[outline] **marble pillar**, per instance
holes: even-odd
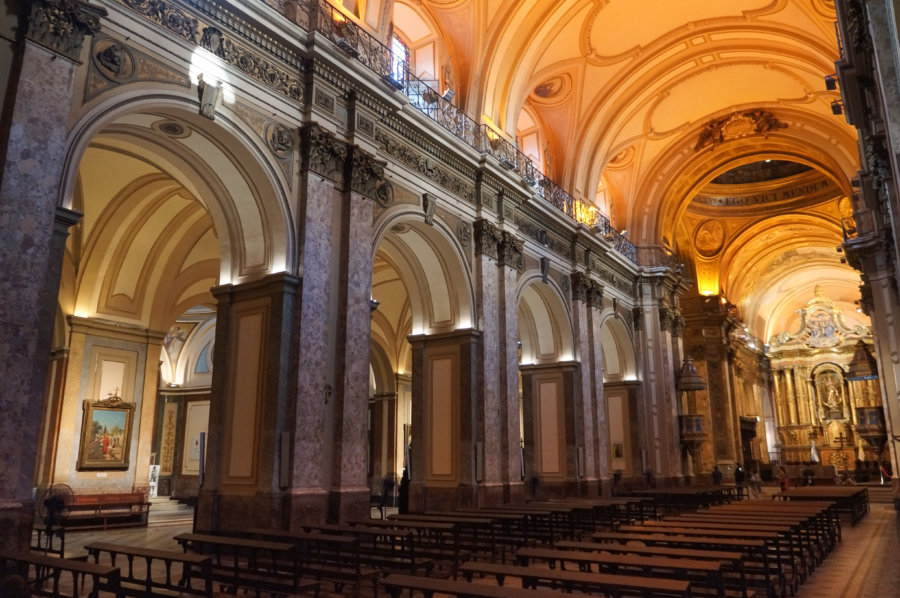
[[[68,227],[77,221],[78,215],[58,207],[62,172],[65,159],[68,110],[72,103],[75,65],[84,37],[97,31],[105,10],[75,1],[52,5],[39,1],[23,5],[31,10],[30,17],[20,19],[26,29],[26,41],[16,49],[13,61],[18,78],[11,77],[6,93],[6,117],[10,125],[0,192],[0,289],[0,331],[0,369],[4,382],[0,395],[0,467],[0,548],[23,549],[29,545],[33,510],[32,491],[52,333],[64,245]]]

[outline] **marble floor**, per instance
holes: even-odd
[[[800,589],[795,598],[900,598],[900,516],[890,503],[873,503],[869,514],[855,526],[851,527],[848,522],[843,526],[843,540]],[[184,519],[166,523],[153,523],[146,528],[119,529],[108,531],[86,531],[67,534],[67,556],[76,556],[85,552],[80,547],[91,541],[100,540],[177,550],[179,546],[171,539],[177,534],[191,530],[191,522]],[[322,596],[337,596],[330,592],[322,591]]]

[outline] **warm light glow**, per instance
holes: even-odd
[[[205,50],[198,49],[193,52],[189,72],[192,84],[198,85],[200,74],[205,83],[211,85],[216,85],[221,82],[222,84],[222,101],[229,104],[233,104],[235,100],[234,93],[224,69],[221,65],[221,60],[216,56]]]
[[[581,201],[576,201],[574,205],[574,218],[579,222],[592,227],[595,222],[599,211],[597,207],[588,203]]]

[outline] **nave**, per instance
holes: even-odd
[[[893,557],[900,549],[900,519],[890,503],[889,494],[884,487],[869,486],[870,512],[855,525],[844,519],[839,543],[794,594],[795,598],[881,598],[894,595],[895,588],[900,587],[900,571],[894,566]],[[192,532],[192,521],[176,516],[168,519],[158,518],[145,528],[137,528],[72,532],[67,535],[66,557],[76,557],[87,554],[81,547],[94,542],[107,542],[155,549],[180,551],[179,544],[173,539],[176,535]],[[349,594],[350,590],[335,591],[331,584],[323,583],[319,595],[328,598]],[[488,576],[474,581],[480,584],[496,584],[492,577]],[[771,487],[763,487],[763,499],[777,492]],[[372,595],[371,587],[363,586],[361,595],[367,597]],[[393,514],[396,509],[389,509],[387,515]],[[379,517],[378,513],[373,510],[373,517]],[[779,504],[772,502],[773,510]]]

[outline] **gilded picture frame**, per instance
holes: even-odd
[[[83,419],[78,461],[76,467],[77,471],[96,470],[127,470],[129,466],[129,458],[134,405],[114,396],[107,399],[95,401],[84,401],[83,406]]]

